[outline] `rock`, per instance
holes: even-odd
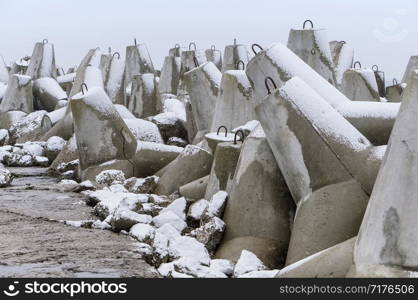
[[[42,120],[44,116],[47,112],[43,110],[39,110],[41,111],[36,111],[25,116],[21,118],[17,121],[12,124],[9,129],[10,139],[10,143],[23,142],[28,141],[39,140],[44,133],[44,129],[42,127]]]
[[[28,154],[32,156],[44,156],[44,154],[45,152],[43,147],[37,143],[27,142],[23,144],[23,150]]]
[[[152,221],[152,217],[151,217],[147,215],[142,215],[129,210],[120,210],[118,209],[113,215],[110,221],[110,225],[112,226],[112,230],[116,232],[120,232],[122,230],[128,230],[134,225],[138,223],[148,224]]]
[[[139,242],[134,245],[135,247],[133,251],[133,252],[137,253],[141,255],[141,257],[145,258],[150,257],[152,256],[153,250],[151,246],[145,243],[141,243]]]
[[[166,144],[169,145],[180,147],[186,147],[188,144],[187,140],[183,139],[184,138],[175,137],[171,137],[167,140]]]
[[[152,194],[148,196],[150,196],[150,200],[149,201],[154,204],[163,207],[167,207],[171,202],[171,201],[167,196],[161,195],[156,195]]]
[[[195,228],[199,226],[204,213],[209,205],[208,201],[204,199],[201,199],[192,204],[191,205],[187,214],[187,219],[186,217],[187,224],[191,227]]]
[[[175,200],[160,212],[163,213],[164,213],[168,211],[172,211],[174,213],[180,218],[183,220],[187,219],[186,218],[186,210],[187,202],[185,198],[183,197],[182,197]]]
[[[158,271],[162,276],[167,277],[171,277],[172,273],[175,272],[174,269],[174,262],[169,262],[171,263],[164,263],[159,266]],[[192,278],[192,276],[189,277]]]
[[[60,137],[56,136],[53,136],[48,139],[45,147],[46,155],[50,161],[53,161],[58,155],[64,147],[66,143],[66,141]]]
[[[67,162],[64,162],[58,165],[57,170],[58,172],[63,173],[67,171],[76,171],[79,166],[79,161],[78,159]]]
[[[76,172],[72,170],[71,170],[64,172],[60,174],[60,178],[63,179],[76,179]]]
[[[232,261],[224,259],[212,259],[210,263],[210,268],[212,269],[223,273],[229,277],[231,277],[232,276],[234,271],[235,265]]]
[[[186,257],[182,257],[179,259],[174,261],[174,270],[180,273],[186,274],[198,278],[228,278],[225,274],[215,269],[212,269],[206,266],[204,266],[198,261],[192,258]]]
[[[215,217],[222,218],[226,204],[228,198],[228,194],[224,191],[220,191],[213,195],[205,212],[203,218],[203,220],[209,219]]]
[[[85,191],[92,191],[96,190],[96,186],[89,180],[87,180],[82,182],[73,190],[71,191],[74,192],[79,193]]]
[[[151,244],[154,238],[155,234],[155,229],[153,226],[146,224],[139,223],[132,226],[129,232],[130,235],[142,243]]]
[[[209,266],[210,262],[210,257],[208,252],[204,245],[195,239],[191,237],[184,236],[180,236],[172,241],[169,245],[169,254],[171,258],[175,259],[185,257],[196,260],[202,265]]]
[[[78,183],[76,181],[68,179],[64,179],[59,182],[57,183],[60,185],[78,185]]]
[[[249,272],[266,270],[266,268],[262,261],[258,259],[256,255],[249,251],[245,250],[244,249],[241,253],[240,257],[237,262],[234,269],[234,277],[238,277],[244,274]]]
[[[138,213],[151,215],[153,217],[157,216],[161,211],[164,208],[162,207],[152,203],[142,203],[140,207],[137,210]]]
[[[13,181],[13,176],[11,172],[8,169],[4,168],[0,163],[0,188],[2,188],[11,185],[12,179]]]
[[[214,252],[221,241],[226,227],[225,223],[221,219],[217,217],[213,217],[208,220],[200,227],[192,231],[191,235],[195,237],[199,242],[203,243],[208,250],[212,253]]]
[[[158,128],[155,124],[149,121],[141,119],[136,118],[134,119],[124,119],[124,121],[135,137],[137,141],[155,143],[163,145],[164,141]]]
[[[34,160],[34,164],[38,166],[46,167],[49,166],[49,159],[47,157],[43,156],[35,156]]]
[[[254,271],[242,274],[243,275],[238,276],[238,278],[272,278],[276,277],[279,273],[279,270],[275,269],[277,270],[270,270],[258,271]]]
[[[138,178],[132,177],[124,181],[124,185],[126,189],[130,192],[135,193],[145,193],[149,194],[153,193],[159,178],[156,176],[149,176],[145,178]]]
[[[119,183],[122,184],[125,180],[125,175],[122,171],[110,169],[111,170],[107,170],[103,171],[96,176],[96,182],[100,184],[103,184],[109,186],[113,184]]]
[[[178,117],[175,113],[171,112],[167,112],[165,113],[161,113],[157,115],[150,117],[149,120],[155,124],[156,124],[162,136],[165,143],[172,137],[176,137],[184,139],[187,139],[187,131],[184,125],[183,120]]]
[[[180,232],[182,232],[187,226],[187,225],[180,217],[170,210],[164,212],[153,218],[153,224],[158,228],[164,225],[165,224],[170,224]]]
[[[173,242],[176,238],[180,237],[180,233],[172,226],[169,224],[165,224],[157,229],[156,229],[152,246],[153,248],[153,252],[152,256],[148,262],[158,267],[162,263],[168,262],[169,256],[169,243]]]
[[[22,155],[18,153],[13,153],[4,157],[4,160],[7,166],[27,167],[32,166],[34,161],[34,158],[30,155]]]
[[[94,206],[94,210],[93,213],[98,216],[102,220],[103,220],[116,209],[122,200],[126,196],[122,194],[116,194],[110,191],[106,190],[98,190],[89,194],[87,199],[86,204],[90,206]]]
[[[122,184],[118,183],[114,184],[113,183],[110,187],[109,185],[109,190],[115,193],[128,193],[128,191]]]
[[[9,133],[7,129],[0,129],[0,146],[6,145],[8,143],[9,139],[10,138]]]

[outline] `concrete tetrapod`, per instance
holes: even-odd
[[[270,145],[293,197],[298,206],[287,258],[287,265],[319,251],[335,245],[356,235],[367,204],[368,195],[371,191],[386,147],[373,147],[371,143],[311,88],[296,76],[290,80],[274,93],[268,96],[256,109],[261,124],[265,130]]]
[[[99,66],[99,68],[101,71],[103,80],[105,80],[109,71],[110,65],[110,64],[112,57],[111,53],[109,51],[109,54],[101,54]]]
[[[184,185],[209,174],[213,160],[213,156],[207,151],[193,145],[187,145],[179,156],[164,168],[163,172],[159,171],[156,175],[162,174],[158,182],[155,193],[161,195],[169,195],[177,190]]]
[[[57,78],[57,71],[55,61],[54,46],[45,39],[43,42],[36,43],[26,72],[26,75],[30,76],[33,79],[38,79],[44,77],[48,77]]]
[[[244,71],[238,70],[230,70],[223,73],[219,92],[216,103],[211,129],[211,131],[216,131],[218,127],[222,125],[228,128],[234,128],[244,124],[249,121],[257,118],[254,111],[254,104],[252,100],[252,87]]]
[[[212,62],[208,62],[184,74],[184,79],[190,98],[193,116],[198,131],[210,130],[214,113],[221,80],[221,73]]]
[[[272,268],[280,267],[284,264],[290,236],[290,222],[294,207],[293,201],[282,175],[269,146],[261,126],[257,126],[245,140],[240,154],[223,218],[226,225],[225,235],[214,257],[237,261],[243,249],[251,251],[268,266]]]
[[[275,43],[267,49],[258,52],[256,56],[250,60],[246,69],[246,73],[252,85],[253,89],[254,100],[257,104],[261,102],[267,94],[266,87],[266,77],[270,77],[277,87],[281,87],[284,83],[296,75],[305,82],[361,132],[375,145],[386,145],[399,109],[399,103],[384,103],[355,101],[351,101],[335,87],[328,82],[285,46],[279,43]]]
[[[49,112],[53,111],[60,100],[67,100],[67,95],[65,91],[61,87],[55,79],[48,77],[44,77],[39,79],[38,79],[33,82],[33,93],[38,109],[46,110]]]
[[[291,50],[327,81],[331,84],[336,86],[336,81],[333,61],[329,42],[326,30],[324,29],[315,29],[304,29],[300,30],[294,29],[290,29],[287,46]]]
[[[155,84],[155,75],[152,73],[143,73],[145,74],[134,75],[132,79],[132,86],[130,99],[128,108],[136,117],[141,118],[145,118],[151,116],[157,115],[157,92]]]
[[[129,160],[135,154],[137,146],[136,138],[122,119],[103,89],[99,87],[93,87],[87,91],[83,91],[72,98],[70,103],[74,121],[74,130],[76,138],[81,170],[83,170],[90,166],[99,164],[114,159],[125,159]]]
[[[181,76],[182,78],[183,74],[207,62],[206,56],[204,51],[194,48],[193,50],[191,46],[195,44],[194,43],[190,43],[189,48],[189,50],[183,50],[181,53]]]
[[[406,85],[405,83],[398,84],[395,78],[393,81],[393,85],[386,87],[386,99],[390,102],[401,102],[404,89]]]
[[[222,62],[222,70],[221,68],[222,73],[223,73],[229,70],[239,70],[240,68],[245,69],[246,66],[250,58],[249,55],[248,50],[246,45],[238,44],[232,44],[234,45],[229,45],[225,46],[224,54]]]
[[[206,176],[198,179],[197,179],[180,187],[179,190],[180,195],[187,198],[194,199],[203,199],[205,196],[205,194],[210,174]]]
[[[18,110],[26,113],[30,113],[34,111],[33,101],[32,86],[32,82],[31,77],[24,75],[13,74],[10,78],[9,82],[2,101],[0,104],[0,112],[5,112]]]
[[[176,95],[180,80],[181,62],[181,58],[174,56],[165,57],[161,72],[158,88],[159,93],[162,94],[166,93]]]
[[[104,84],[105,90],[112,102],[116,104],[124,104],[123,76],[124,76],[125,65],[125,61],[121,58],[119,53],[117,52],[113,54],[109,63],[109,69],[104,78]]]
[[[221,70],[222,66],[222,55],[221,51],[215,48],[215,46],[213,46],[209,49],[206,49],[205,52],[206,57],[208,62],[210,62],[214,63],[216,67],[220,70]]]
[[[6,65],[4,61],[4,59],[0,54],[0,83],[2,83],[7,84],[9,80],[9,73]]]
[[[418,74],[415,70],[410,80],[408,86],[405,90],[399,115],[395,123],[383,162],[378,174],[361,227],[356,244],[354,259],[357,276],[365,276],[369,277],[380,276],[377,270],[386,268],[413,270],[418,271],[418,250],[416,246],[418,241],[418,232],[416,228],[416,213],[418,209],[418,204],[415,197],[418,184],[418,169],[416,155],[418,148],[418,138],[416,134],[417,127],[415,121],[418,108]]]
[[[344,72],[352,67],[354,58],[354,51],[353,47],[349,45],[344,41],[331,41],[330,44],[331,51],[334,67],[335,78],[337,87],[340,87],[342,82]]]
[[[341,87],[341,91],[350,99],[354,101],[375,101],[380,102],[380,97],[377,83],[374,71],[370,69],[349,69],[344,73],[342,82]]]
[[[418,69],[418,56],[411,56],[409,60],[406,68],[401,82],[404,83],[408,83],[411,79],[415,70]]]

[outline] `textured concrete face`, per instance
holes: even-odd
[[[0,56],[0,83],[2,83],[7,84],[9,80],[9,73],[6,65],[2,56]]]
[[[55,61],[54,47],[53,44],[47,42],[45,43],[36,43],[26,73],[26,75],[30,76],[32,79],[36,79],[44,77],[49,77],[56,78],[57,76]]]
[[[207,61],[205,53],[203,50],[186,50],[181,52],[181,77],[185,73],[201,65],[206,63]]]
[[[0,129],[9,129],[12,124],[18,121],[23,118],[28,114],[22,111],[9,111],[7,112],[0,112]]]
[[[209,175],[206,176],[198,179],[184,185],[179,188],[179,192],[181,196],[192,199],[202,199],[205,197],[205,193],[207,186],[209,178]]]
[[[330,44],[331,51],[334,67],[335,78],[337,87],[340,87],[342,82],[344,72],[352,67],[353,62],[354,58],[354,48],[343,41],[331,41]]]
[[[359,130],[371,141],[376,145],[386,145],[400,106],[395,103],[387,103],[365,102],[351,101],[337,89],[311,68],[291,51],[286,47],[278,43],[265,50],[259,52],[247,65],[246,72],[253,88],[254,103],[259,104],[267,94],[266,84],[265,81],[267,76],[272,78],[276,85],[280,87],[291,78],[296,76],[300,78],[313,89],[326,101],[347,119],[354,126]]]
[[[418,69],[418,56],[411,56],[406,68],[402,79],[402,83],[408,83],[408,82],[413,76],[414,71],[417,69]]]
[[[416,113],[418,109],[418,74],[415,72],[405,90],[399,115],[393,129],[385,157],[378,175],[356,243],[355,254],[355,265],[360,268],[364,265],[382,265],[414,269],[418,268],[418,248],[416,247],[418,239],[418,232],[416,228],[416,214],[418,207],[415,194],[418,184],[418,168],[416,158],[416,152],[418,148],[418,138],[416,134]]]
[[[229,70],[237,70],[239,66],[242,69],[242,65],[238,66],[238,64],[241,60],[244,64],[244,68],[246,67],[249,60],[249,55],[248,50],[246,45],[236,44],[234,45],[228,45],[225,47],[223,59],[222,64],[222,70],[221,68],[222,73],[223,73]]]
[[[283,178],[268,144],[261,126],[258,126],[245,140],[237,165],[224,215],[224,220],[226,224],[226,230],[223,241],[216,253],[216,257],[236,260],[243,249],[249,250],[255,254],[266,264],[272,267],[283,266],[290,236],[290,220],[293,208],[293,201]]]
[[[280,278],[341,278],[345,277],[351,266],[353,261],[353,253],[355,238],[351,238],[351,239],[312,255],[304,259],[286,267],[280,270],[279,274],[275,277]]]
[[[375,73],[370,69],[349,69],[344,73],[342,82],[341,87],[341,91],[350,99],[354,101],[375,101],[380,102],[380,97],[377,82],[375,77]]]
[[[24,75],[19,75],[15,74],[11,76],[7,88],[2,101],[0,104],[0,112],[4,112],[18,110],[26,113],[30,113],[34,111],[33,100],[32,88],[32,84],[31,77]]]
[[[233,178],[236,168],[242,145],[240,140],[236,144],[229,142],[221,143],[217,145],[211,170],[209,178],[207,182],[207,187],[203,197],[201,198],[209,199],[220,190],[225,191],[228,193],[230,192],[232,186]]]
[[[110,60],[109,65],[109,69],[106,74],[104,86],[105,86],[105,90],[111,100],[113,104],[124,104],[124,98],[123,81],[125,66],[125,61],[118,55],[113,55]]]
[[[131,95],[128,108],[135,116],[139,118],[143,118],[151,116],[157,114],[157,92],[155,84],[155,75],[152,73],[145,73],[147,74],[135,75],[132,80],[132,86]]]
[[[63,90],[55,79],[49,77],[45,77],[35,80],[33,83],[33,93],[39,110],[40,109],[46,110],[49,112],[53,111],[60,100],[67,100],[67,93]]]
[[[402,84],[395,84],[391,86],[388,86],[386,89],[386,99],[390,102],[401,102],[404,88]]]
[[[167,56],[164,60],[163,66],[161,70],[161,74],[158,87],[159,94],[165,93],[172,94],[176,95],[178,88],[180,80],[181,62],[181,58],[173,56]]]
[[[216,103],[211,129],[211,131],[216,131],[218,127],[223,125],[231,129],[242,125],[251,120],[256,119],[254,108],[254,103],[252,97],[252,87],[244,71],[236,70],[233,70],[223,73],[219,92]]]
[[[194,119],[198,131],[207,130],[211,128],[214,111],[221,81],[221,74],[220,72],[213,63],[209,62],[202,65],[184,74],[184,78],[189,94]]]
[[[331,84],[336,85],[336,80],[335,76],[334,65],[331,54],[329,42],[327,35],[326,30],[322,29],[307,29],[299,30],[291,29],[289,34],[287,47],[291,50],[325,79]]]
[[[135,154],[137,146],[136,139],[123,120],[102,88],[94,87],[84,93],[78,94],[71,99],[71,106],[74,122],[74,128],[80,160],[80,166],[82,170],[90,166],[114,159],[129,159]]]
[[[102,74],[102,78],[105,80],[109,71],[110,65],[110,64],[112,57],[110,54],[102,54],[100,59],[99,68],[101,70]]]
[[[169,195],[179,189],[179,187],[209,174],[213,160],[213,156],[207,151],[192,145],[188,145],[178,157],[165,167],[162,175],[159,180],[155,193],[163,195]]]
[[[214,63],[216,67],[217,67],[220,71],[222,67],[222,55],[221,51],[216,49],[213,47],[210,49],[205,50],[205,54],[208,62],[210,62]]]

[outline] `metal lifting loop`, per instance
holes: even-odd
[[[215,45],[212,45],[211,48],[212,51],[215,51],[216,50]]]
[[[259,54],[258,53],[255,49],[255,47],[258,48],[261,52],[263,49],[259,44],[253,43],[255,44],[252,44],[251,48],[255,55]]]
[[[44,38],[46,39],[43,39],[42,43],[45,44],[49,43],[48,42],[48,39]]]
[[[88,87],[87,87],[86,83],[82,83],[81,85],[81,89],[83,96],[84,94],[84,88],[82,87],[85,87],[86,91],[88,91]]]
[[[241,130],[237,130],[234,136],[234,144],[237,144],[237,136],[240,135],[240,140],[243,144],[244,138],[245,140],[245,135],[243,130],[239,129]]]
[[[191,48],[193,44],[194,50],[195,52],[197,48],[196,45],[196,43],[192,42],[190,42],[189,46],[189,50],[193,50]]]
[[[240,66],[242,65],[242,70],[245,70],[245,63],[241,60],[240,59],[237,63],[236,68],[238,70],[240,70]]]
[[[193,59],[195,66],[195,67],[199,67],[199,63],[195,55],[193,58]]]
[[[60,69],[61,70],[63,75],[65,75],[66,74],[63,68],[61,66]]]
[[[176,43],[174,48],[179,49],[180,48],[180,44],[177,43],[177,45]]]
[[[362,68],[360,61],[359,63],[359,61],[355,61],[357,62],[354,62],[353,67],[355,70],[357,63],[360,69]]]
[[[339,42],[342,44],[346,44],[346,41],[343,40]]]
[[[312,21],[308,19],[309,20],[305,20],[303,24],[303,29],[305,29],[306,23],[310,23],[311,27],[312,30],[314,26]]]
[[[237,43],[237,40],[238,39],[234,38],[234,47]]]
[[[315,55],[316,53],[315,49],[313,47],[310,52],[312,55]]]
[[[271,82],[272,86],[273,84],[274,89],[277,89],[277,86],[274,81],[271,77],[266,77],[265,80],[265,84],[268,94],[271,94],[271,92],[268,82]]]
[[[217,129],[217,134],[218,136],[221,129],[225,129],[225,137],[227,137],[227,127],[222,125]]]
[[[374,72],[378,72],[379,70],[378,66],[377,65],[373,65],[372,68],[372,69]]]
[[[138,39],[134,38],[134,45],[137,46],[137,40]]]
[[[120,53],[118,52],[114,52],[112,56],[112,58],[116,57],[114,56],[117,55],[117,59],[120,59]]]
[[[393,85],[398,85],[398,82],[396,78],[393,78]]]

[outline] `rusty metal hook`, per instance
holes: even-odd
[[[48,42],[48,39],[44,38],[46,39],[43,39],[42,43],[45,44],[49,43]]]
[[[120,53],[118,52],[114,52],[112,56],[112,60],[116,54],[117,56],[117,58],[120,59]]]
[[[241,136],[240,137],[240,142],[241,140],[242,144],[245,138],[245,134],[243,130],[239,129],[240,130],[237,130],[234,136],[234,144],[237,144],[237,137],[240,133]]]
[[[227,137],[227,131],[228,133],[227,128],[227,127],[222,125],[218,127],[217,131],[217,135],[219,135],[219,133],[222,128],[225,129],[225,137]]]
[[[255,44],[252,44],[251,48],[254,54],[257,55],[258,53],[254,48],[256,47],[260,49],[260,51],[263,51],[263,49],[259,44],[253,43]]]
[[[194,50],[195,52],[197,48],[196,43],[192,42],[190,42],[189,45],[189,52],[191,50],[192,44],[194,46]]]
[[[245,70],[245,63],[241,60],[240,59],[237,63],[236,68],[238,70],[240,70],[240,65],[242,65],[242,70]]]
[[[81,91],[84,96],[84,91],[83,87],[85,87],[86,91],[88,91],[88,87],[87,87],[86,83],[82,83],[81,86]]]
[[[265,84],[268,94],[271,94],[271,91],[269,86],[268,83],[270,81],[274,88],[275,89],[277,89],[277,86],[274,81],[271,77],[266,77],[265,80]]]
[[[310,23],[311,27],[312,30],[314,26],[312,21],[308,19],[309,20],[305,20],[303,24],[303,29],[305,29],[306,23]]]
[[[357,62],[354,62],[353,67],[355,69],[357,64],[358,64],[360,69],[362,68],[361,63],[359,61],[355,61]]]
[[[195,65],[195,67],[199,67],[199,63],[195,55],[193,58],[193,61]]]
[[[374,72],[378,72],[379,70],[378,66],[377,65],[373,65],[372,68],[372,69]]]

